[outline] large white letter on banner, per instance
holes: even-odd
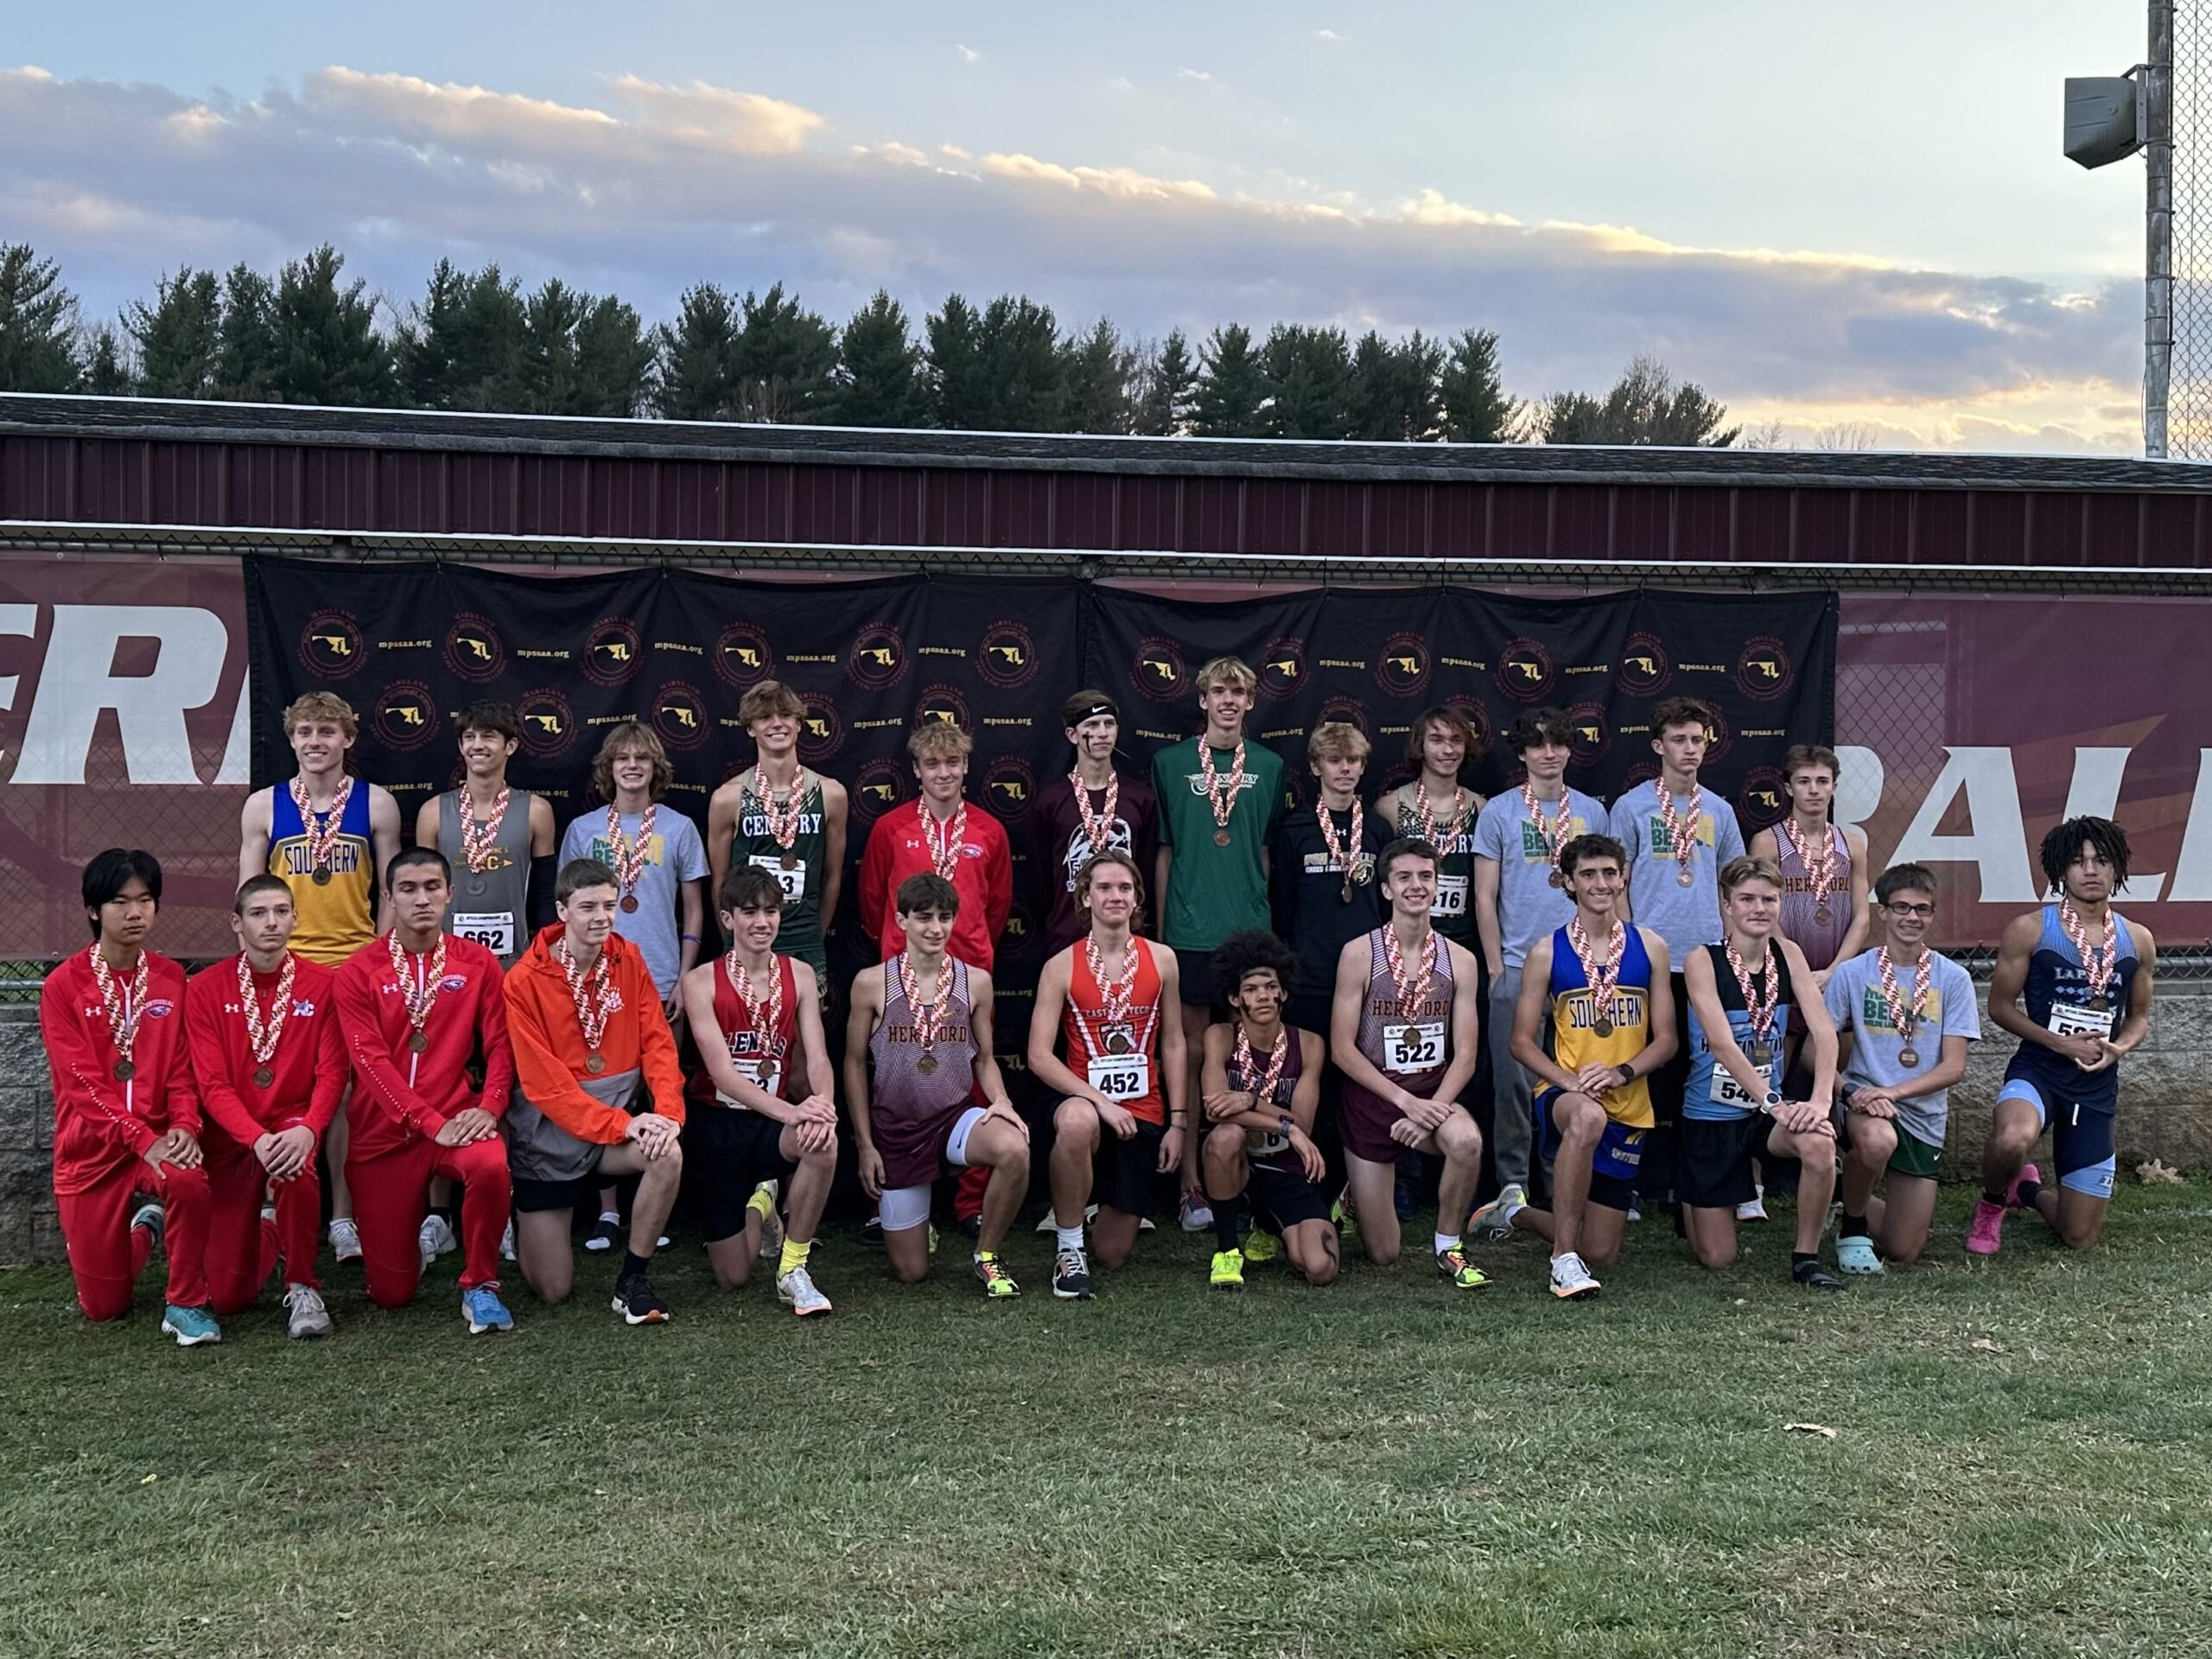
[[[198,784],[185,714],[207,703],[218,688],[228,647],[228,632],[218,615],[200,607],[58,605],[21,754],[10,782],[16,785],[82,785],[91,745],[102,711],[116,710],[128,781],[134,784]],[[142,677],[118,677],[111,672],[117,647],[122,639],[151,638],[159,643],[153,671]]]
[[[2039,896],[2027,849],[2015,769],[2009,747],[1946,747],[1946,764],[1888,862],[1971,862],[1980,868],[1980,902],[2033,904]],[[1966,835],[1940,835],[1936,830],[1955,800],[1963,791],[1971,827]]]

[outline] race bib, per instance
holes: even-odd
[[[1743,1090],[1732,1071],[1716,1062],[1713,1071],[1712,1097],[1716,1103],[1752,1110],[1760,1109],[1764,1105],[1764,1093],[1755,1100]]]
[[[772,1096],[776,1092],[779,1078],[779,1069],[775,1062],[756,1058],[732,1059],[732,1067],[742,1079],[754,1084]],[[723,1105],[741,1109],[749,1109],[739,1100],[717,1089],[716,1098]]]
[[[512,954],[515,947],[515,921],[512,912],[455,913],[451,918],[450,927],[454,935],[481,945],[496,956],[505,957]]]
[[[2109,1038],[2112,1015],[2109,1011],[2101,1012],[2078,1006],[2053,1002],[2048,1021],[2048,1029],[2060,1036],[2088,1035],[2100,1038]]]
[[[794,904],[804,898],[806,888],[807,870],[803,860],[796,868],[784,868],[779,856],[756,854],[749,857],[748,862],[752,867],[766,870],[775,878],[782,890],[787,905]]]
[[[1150,1092],[1150,1058],[1141,1055],[1122,1055],[1090,1059],[1087,1066],[1087,1084],[1096,1093],[1117,1104],[1142,1097]]]
[[[1441,1021],[1387,1024],[1382,1027],[1384,1071],[1402,1074],[1418,1074],[1434,1070],[1445,1064],[1445,1024]]]
[[[1433,918],[1458,918],[1467,914],[1469,877],[1439,875],[1436,879],[1436,890],[1430,913]]]

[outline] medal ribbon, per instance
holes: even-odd
[[[1068,774],[1087,845],[1094,855],[1108,848],[1118,802],[1119,775],[1111,772],[1104,788],[1103,804],[1095,817],[1089,804],[1089,792],[1078,769]]]
[[[257,1065],[268,1065],[276,1052],[289,1008],[289,1001],[295,981],[297,961],[288,950],[268,1015],[264,1018],[258,1007],[253,977],[246,957],[242,953],[237,963],[241,1002],[252,1061]]]
[[[1832,826],[1824,830],[1821,853],[1816,860],[1792,817],[1783,820],[1782,827],[1798,860],[1808,871],[1815,906],[1823,907],[1834,887],[1837,860]]]
[[[624,833],[621,825],[621,815],[617,806],[610,803],[607,811],[607,832],[612,863],[624,899],[631,897],[641,879],[645,866],[646,850],[652,836],[657,816],[657,803],[649,803],[642,812],[639,830],[633,843]]]
[[[2087,929],[2066,897],[2061,896],[2058,912],[2063,931],[2075,949],[2088,979],[2091,998],[2103,998],[2117,966],[2117,919],[2108,906],[2105,914],[2101,945],[2093,949],[2088,942]]]
[[[1904,1046],[1910,1046],[1920,1020],[1925,1014],[1932,988],[1932,953],[1923,949],[1916,967],[1911,999],[1909,1007],[1898,988],[1888,946],[1885,945],[1878,950],[1878,975],[1887,1012]]]
[[[465,792],[461,798],[460,809],[462,814],[461,844],[464,864],[470,872],[480,874],[490,868],[490,860],[510,802],[512,790],[504,786],[493,801],[489,817],[480,821],[473,817]]]
[[[1563,791],[1558,810],[1548,825],[1532,785],[1525,781],[1520,791],[1530,819],[1545,849],[1548,863],[1556,869],[1559,855],[1566,842],[1573,822],[1570,800]],[[1662,802],[1667,799],[1663,787],[1661,791]]]
[[[386,936],[395,982],[404,999],[413,1033],[422,1034],[441,988],[446,964],[446,936],[441,931],[434,951],[428,957],[427,971],[419,983],[408,964],[411,954],[404,948],[396,933]]]
[[[1290,1032],[1287,1027],[1279,1028],[1268,1054],[1264,1071],[1255,1069],[1253,1046],[1240,1020],[1231,1064],[1237,1075],[1245,1079],[1259,1106],[1264,1106],[1274,1100],[1289,1051]]]
[[[761,1052],[766,1054],[775,1027],[779,1024],[782,1010],[782,976],[772,957],[768,977],[770,985],[765,995],[756,997],[747,971],[741,963],[734,948],[723,959],[726,970],[733,988],[743,1005],[750,1028],[761,1036]]]
[[[1672,855],[1685,873],[1688,870],[1694,854],[1701,808],[1701,787],[1694,784],[1688,815],[1678,815],[1671,794],[1662,779],[1657,786],[1662,817],[1668,831]]]
[[[1469,814],[1466,791],[1455,785],[1452,803],[1452,817],[1442,826],[1436,818],[1433,805],[1426,790],[1425,780],[1415,781],[1414,815],[1425,840],[1446,855],[1453,850],[1446,841],[1456,841],[1464,829]]]
[[[1343,898],[1348,901],[1351,895],[1355,868],[1362,854],[1364,817],[1356,800],[1351,810],[1352,822],[1344,842],[1340,842],[1333,823],[1333,814],[1325,803],[1317,806],[1317,817],[1330,860],[1337,864],[1343,873]]]
[[[314,811],[304,781],[296,775],[289,785],[290,795],[302,823],[311,870],[332,868],[335,844],[354,782],[351,776],[342,776],[327,814],[319,816]]]
[[[1095,935],[1086,937],[1084,946],[1085,966],[1100,988],[1101,1004],[1096,1021],[1102,1036],[1094,1039],[1091,1020],[1078,1014],[1076,1026],[1091,1060],[1109,1058],[1099,1051],[1104,1027],[1126,1021],[1132,1025],[1134,1054],[1148,1054],[1158,1013],[1157,1003],[1148,1007],[1143,1030],[1136,1031],[1130,1014],[1138,967],[1138,942],[1133,935],[1126,944],[1122,973],[1110,982],[1104,975],[1103,952],[1099,950]]]
[[[1568,925],[1568,940],[1582,967],[1592,997],[1593,1018],[1611,1019],[1611,1009],[1625,950],[1626,929],[1618,919],[1612,923],[1603,961],[1593,960],[1590,940],[1579,910]]]
[[[950,1009],[953,992],[954,968],[949,956],[940,965],[937,986],[930,1002],[925,1005],[919,999],[918,977],[912,969],[908,953],[902,952],[897,961],[897,973],[901,993],[908,1006],[920,1046],[926,1052],[934,1046]]]
[[[616,1006],[606,952],[602,950],[589,976],[579,969],[571,955],[565,937],[556,944],[554,951],[564,971],[587,1047],[595,1052],[601,1048],[605,1029]]]
[[[1241,735],[1233,753],[1230,772],[1225,782],[1213,763],[1211,746],[1202,734],[1199,741],[1199,754],[1205,791],[1217,829],[1227,830],[1236,795],[1245,781],[1244,767],[1247,753],[1245,742]]]
[[[963,844],[968,808],[963,798],[953,818],[942,826],[924,799],[917,800],[917,812],[935,873],[949,881],[956,880],[960,852]]]
[[[120,1065],[130,1065],[137,1028],[144,1009],[149,982],[149,962],[143,950],[127,992],[123,990],[96,944],[90,950],[91,963]]]
[[[1724,941],[1724,952],[1741,991],[1750,1020],[1754,1043],[1769,1043],[1781,987],[1781,967],[1778,950],[1770,942],[1762,967],[1756,975],[1746,965],[1732,940]]]
[[[1408,976],[1395,929],[1386,926],[1383,930],[1386,963],[1397,992],[1400,1019],[1411,1020],[1422,994],[1426,992],[1433,981],[1439,954],[1439,939],[1433,929],[1427,935],[1413,975]]]
[[[760,803],[770,836],[787,853],[793,848],[802,821],[805,780],[804,768],[795,779],[785,809],[779,810],[763,767],[757,761],[751,786]]]

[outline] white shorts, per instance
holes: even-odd
[[[882,1191],[877,1210],[883,1230],[887,1233],[922,1226],[929,1221],[932,1187],[927,1184]],[[970,1107],[959,1116],[945,1147],[944,1161],[953,1166],[966,1167],[968,1141],[976,1126],[988,1115],[985,1108]]]

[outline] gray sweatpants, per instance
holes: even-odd
[[[1533,1136],[1533,1099],[1529,1077],[1510,1052],[1513,1022],[1522,985],[1522,969],[1510,964],[1491,983],[1487,1016],[1493,1103],[1491,1151],[1500,1186],[1529,1181]]]

